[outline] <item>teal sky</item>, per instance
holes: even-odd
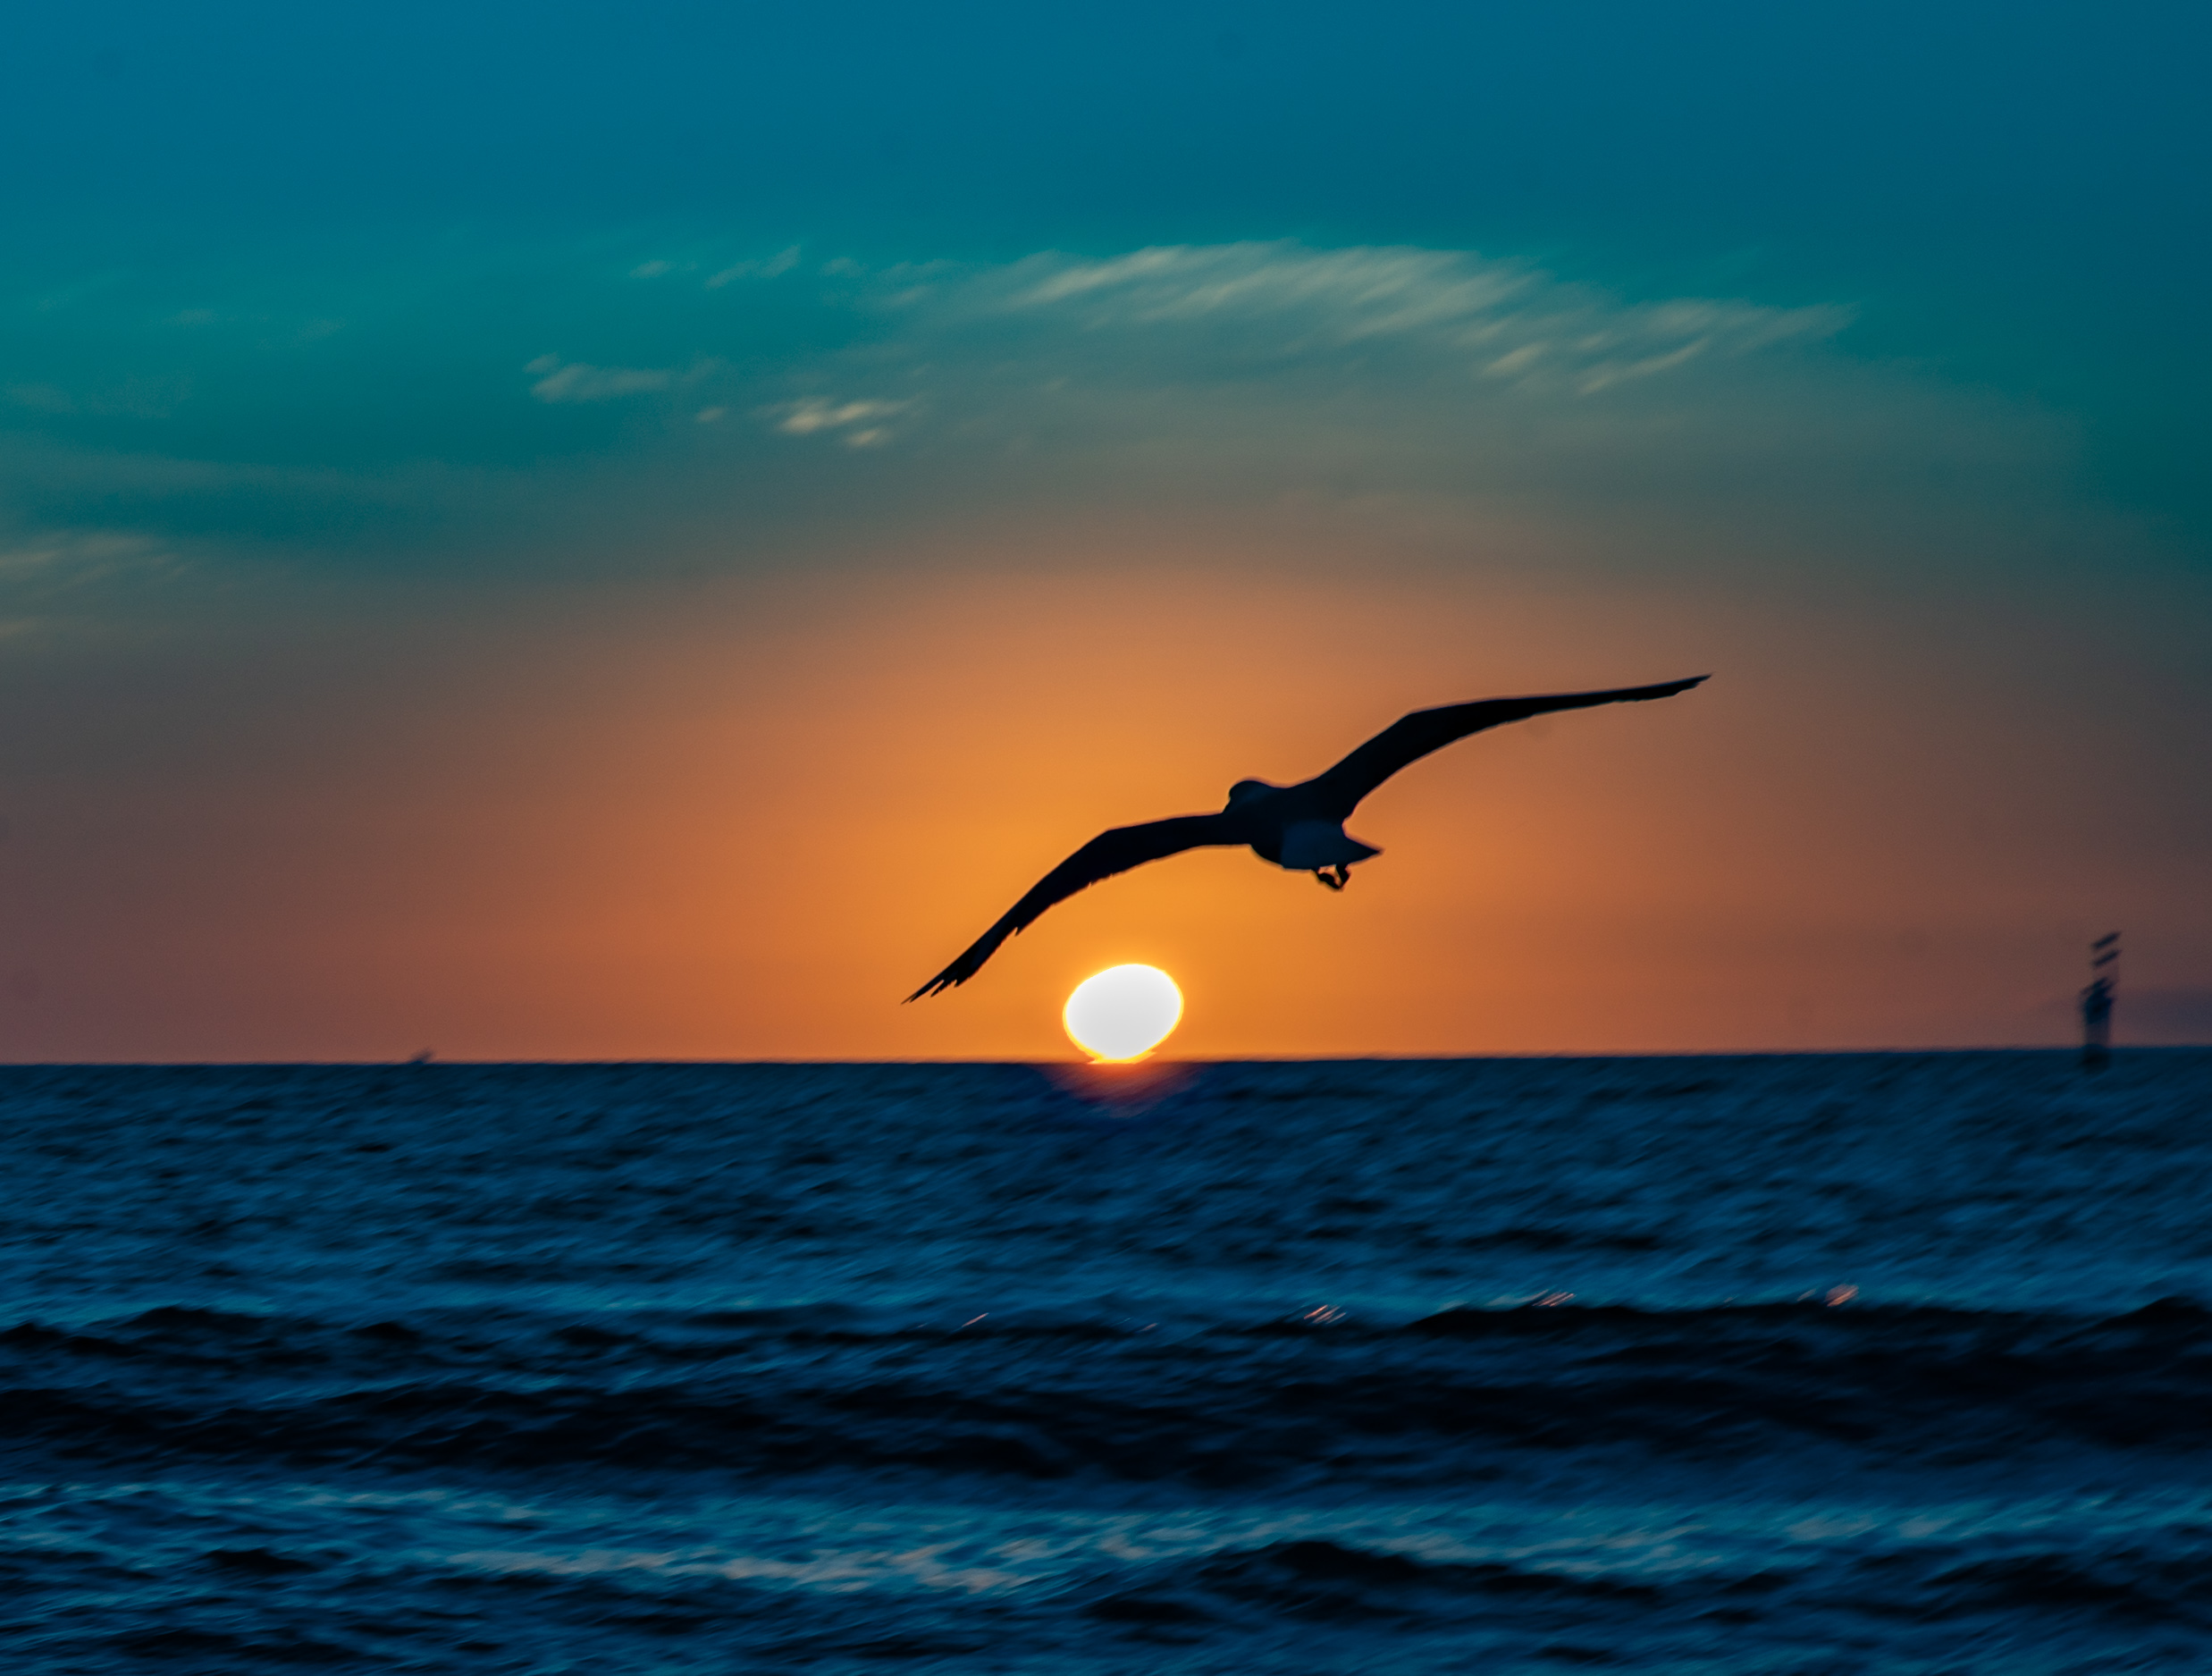
[[[24,29],[5,68],[11,442],[349,472],[418,462],[501,467],[621,445],[629,416],[516,409],[513,366],[559,350],[593,364],[729,366],[723,394],[878,331],[799,283],[644,301],[619,276],[658,259],[695,280],[791,248],[803,263],[1005,265],[1045,250],[1102,257],[1150,246],[1252,241],[1482,252],[1639,302],[1693,296],[1848,310],[1848,351],[2040,407],[2075,427],[2085,489],[2200,542],[2208,510],[2193,416],[2212,355],[2198,294],[2208,256],[2203,16],[2185,7],[1874,6],[1844,14],[1762,7],[1384,8],[1358,21],[1322,7],[1030,8],[384,7],[339,18],[294,7],[91,6],[55,11]],[[299,535],[275,510],[233,518],[250,534]]]
[[[2212,1033],[2212,920],[2187,880],[2211,855],[2212,514],[2199,406],[2212,370],[2205,14],[2178,6],[1159,7],[257,6],[85,5],[21,23],[1,68],[0,275],[0,768],[7,771],[17,1056],[372,1052],[383,1039],[329,1023],[349,1006],[416,1022],[391,994],[331,996],[259,1034],[174,1000],[216,924],[237,930],[226,971],[307,971],[346,935],[307,907],[240,905],[238,844],[300,855],[438,736],[524,727],[485,695],[542,682],[602,625],[610,669],[652,668],[666,625],[726,621],[733,661],[792,643],[775,586],[827,585],[857,612],[919,578],[1054,577],[1173,562],[1240,577],[1497,578],[1498,596],[1665,597],[1699,625],[1619,674],[1537,659],[1503,676],[1601,686],[1754,644],[1809,671],[1800,718],[1849,734],[1854,668],[1885,684],[1884,729],[1910,692],[1979,695],[1997,735],[2065,742],[1987,792],[2007,869],[2066,882],[1976,920],[1978,996],[1930,1039],[2048,1035],[2077,932],[2131,915],[2166,1036]],[[1837,998],[1819,1028],[1648,1030],[1644,1045],[1782,1045],[1901,1039],[1888,1015]],[[1969,813],[1883,935],[1935,922]],[[483,1026],[483,1051],[554,1051],[560,1035]],[[1860,806],[1943,794],[1870,769]],[[818,1050],[898,1051],[898,1041],[827,1029]],[[403,920],[409,886],[383,875],[367,889]],[[264,838],[219,836],[248,807]]]

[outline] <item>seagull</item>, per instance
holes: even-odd
[[[1346,834],[1342,825],[1360,801],[1399,770],[1456,740],[1482,730],[1553,712],[1670,697],[1698,685],[1709,677],[1702,676],[1654,685],[1583,693],[1481,700],[1410,712],[1312,779],[1286,787],[1254,779],[1237,781],[1219,813],[1179,816],[1105,831],[1056,866],[966,950],[906,999],[911,1002],[963,984],[977,973],[1006,939],[1024,930],[1052,906],[1095,883],[1140,865],[1200,846],[1247,845],[1263,859],[1288,872],[1309,872],[1333,892],[1344,889],[1350,867],[1382,852]]]

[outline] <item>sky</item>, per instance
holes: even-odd
[[[1183,985],[1189,1055],[1730,1051],[2065,1042],[2091,936],[2124,930],[2122,1040],[2212,1041],[2212,496],[2200,408],[2212,368],[2205,16],[2182,5],[1207,6],[248,5],[49,7],[0,61],[0,1057],[20,1060],[1067,1057],[1058,1006],[1090,971],[1142,959]],[[1393,779],[1348,825],[1383,851],[1340,896],[1228,851],[1148,867],[1058,907],[950,995],[899,1004],[1064,854],[1104,826],[1217,807],[1236,779],[1302,779],[1408,709],[1494,695],[1636,684],[1712,672],[1694,695],[1484,734]]]

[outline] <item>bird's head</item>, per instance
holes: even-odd
[[[1235,783],[1229,790],[1226,807],[1232,809],[1249,798],[1278,788],[1268,782],[1254,779],[1244,779]]]

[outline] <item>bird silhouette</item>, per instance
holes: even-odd
[[[1415,712],[1401,718],[1315,778],[1286,787],[1249,779],[1232,786],[1224,809],[1110,830],[1091,839],[1052,870],[952,963],[908,998],[909,1002],[966,983],[1007,938],[1027,928],[1053,905],[1097,882],[1148,863],[1199,846],[1247,845],[1264,859],[1287,871],[1309,872],[1333,891],[1345,887],[1350,867],[1382,852],[1346,834],[1342,824],[1362,799],[1399,770],[1454,741],[1487,729],[1553,712],[1667,697],[1694,687],[1709,678],[1703,676],[1654,685],[1593,692],[1483,700]]]

